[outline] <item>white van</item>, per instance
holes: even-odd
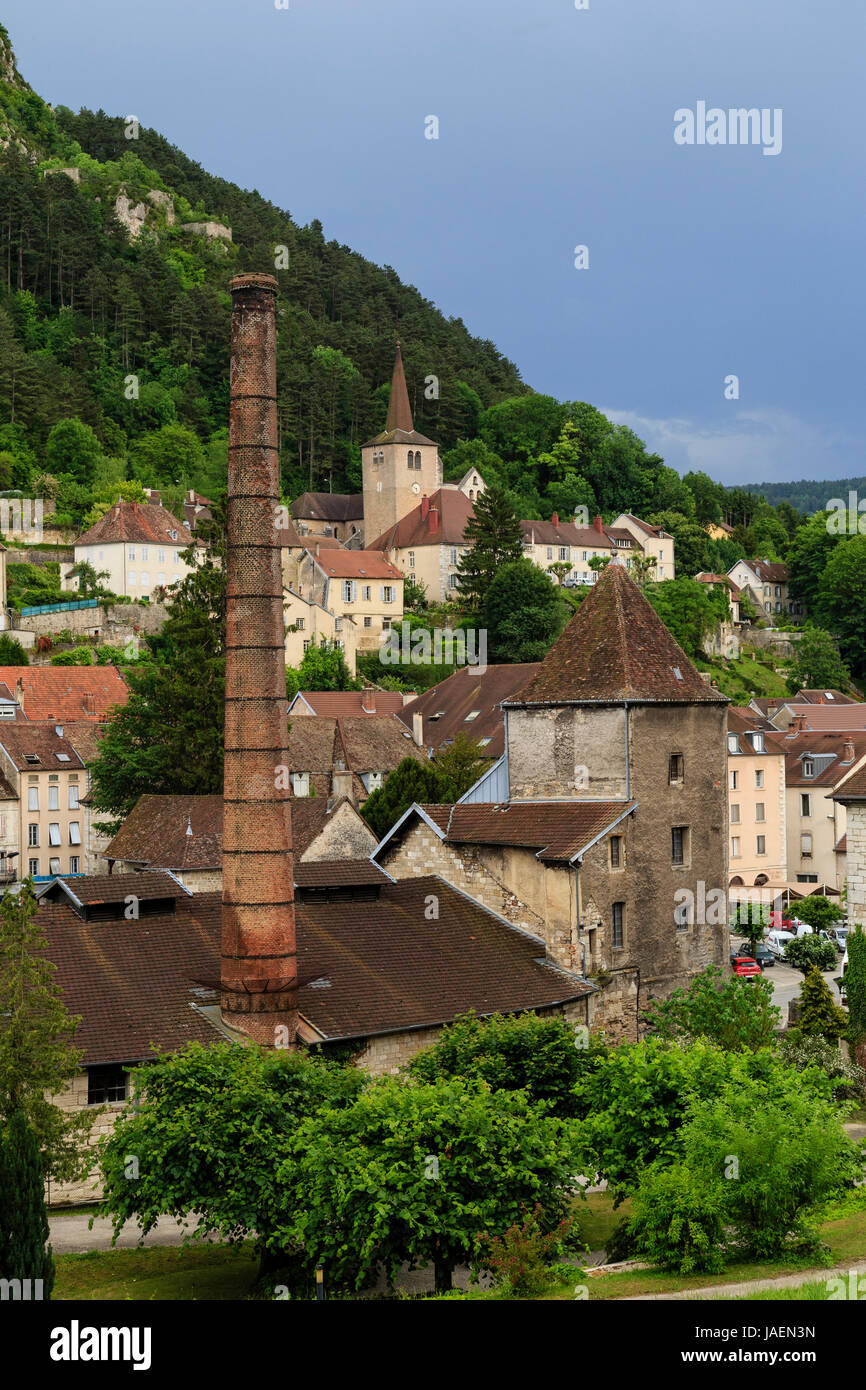
[[[799,937],[813,934],[813,928],[809,925],[797,918],[793,918],[790,924],[793,934]]]
[[[780,930],[776,929],[769,932],[765,940],[766,946],[776,958],[783,959],[788,942],[794,939],[794,933],[790,931]]]

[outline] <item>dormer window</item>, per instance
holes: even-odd
[[[765,752],[763,732],[754,732],[751,736],[754,751],[757,753],[761,753]]]
[[[811,778],[815,776],[814,762],[810,759],[803,759],[803,776],[806,778]]]
[[[736,734],[728,734],[728,750],[729,754],[735,754],[739,753],[739,749],[738,738]]]

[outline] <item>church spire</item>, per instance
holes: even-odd
[[[385,427],[388,432],[399,429],[409,432],[413,432],[413,423],[403,365],[400,344],[398,340],[396,350],[387,418]]]

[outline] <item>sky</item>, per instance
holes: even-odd
[[[590,402],[637,432],[681,472],[700,467],[725,484],[866,475],[862,385],[864,376],[863,171],[865,8],[851,0],[593,0],[559,0],[286,0],[113,0],[3,0],[0,10],[24,76],[46,101],[139,117],[212,172],[263,194],[304,224],[318,217],[327,236],[395,269],[403,280],[509,357],[535,391]],[[766,113],[757,143],[742,143],[727,113],[744,107]]]

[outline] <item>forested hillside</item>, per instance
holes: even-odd
[[[758,484],[744,484],[747,490],[763,497],[772,504],[787,503],[806,515],[825,509],[832,499],[842,499],[847,507],[849,491],[856,492],[861,499],[866,496],[866,476],[829,480],[806,480]]]

